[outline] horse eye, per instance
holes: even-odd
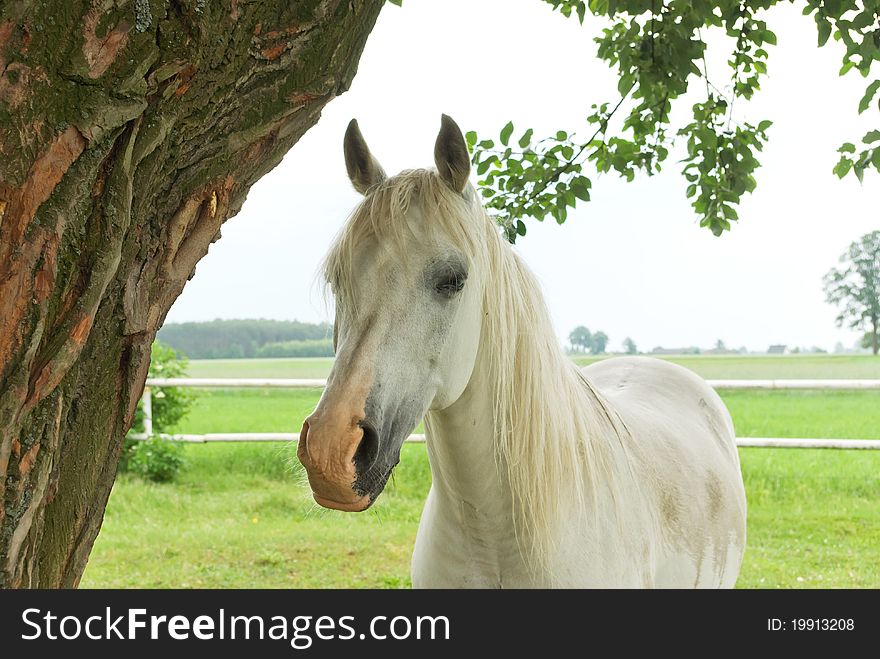
[[[447,297],[452,297],[462,290],[466,281],[466,275],[455,273],[444,277],[436,285],[437,292]]]

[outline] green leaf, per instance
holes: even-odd
[[[500,140],[503,146],[507,146],[511,135],[514,129],[513,122],[509,121],[500,132]]]
[[[858,30],[862,30],[874,22],[874,11],[870,9],[867,9],[856,16],[851,23],[852,27]]]
[[[565,140],[567,139],[568,135],[566,131],[561,130],[556,132],[556,139],[560,141]]]
[[[772,127],[773,122],[769,120],[762,120],[758,125],[758,131],[763,132],[767,130],[771,125]]]
[[[845,177],[852,167],[853,163],[852,161],[844,158],[841,159],[834,168],[833,173],[837,175],[841,179]]]
[[[529,128],[525,132],[518,142],[519,146],[522,148],[526,148],[530,144],[533,133],[533,129]]]
[[[570,186],[571,192],[579,199],[583,201],[590,201],[590,195],[589,191],[590,183],[589,179],[585,177],[578,177],[573,179]]]
[[[608,13],[609,7],[609,0],[589,0],[589,7],[591,12],[597,15],[603,15]]]
[[[839,153],[855,153],[856,149],[855,145],[847,142],[841,145],[838,150]]]
[[[825,45],[831,35],[832,27],[831,23],[827,19],[821,18],[817,15],[818,41],[818,46],[821,47]]]
[[[866,91],[859,104],[858,109],[859,114],[863,113],[869,106],[874,96],[880,88],[880,79],[874,81],[867,87]]]
[[[516,233],[520,236],[525,236],[527,231],[526,226],[521,220],[517,220],[516,225]]]
[[[471,148],[475,146],[477,138],[477,133],[474,131],[469,131],[465,134],[465,138],[468,145]]]
[[[877,141],[880,141],[880,130],[872,130],[865,134],[862,140],[865,144],[870,144]]]
[[[403,0],[388,0],[390,3],[400,7],[402,4]]]
[[[567,217],[567,209],[563,206],[557,206],[559,205],[553,207],[551,213],[555,218],[557,223],[561,225],[566,221]]]

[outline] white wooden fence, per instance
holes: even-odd
[[[324,379],[236,378],[151,378],[146,381],[143,396],[144,433],[129,433],[131,439],[145,439],[153,434],[152,413],[152,387],[234,388],[322,388],[327,384]],[[880,390],[880,380],[851,380],[835,379],[827,380],[708,380],[709,385],[717,389],[780,390],[826,389],[839,390]],[[737,438],[737,445],[744,447],[797,448],[870,449],[880,449],[880,440],[870,439],[759,438]],[[211,442],[272,441],[298,441],[299,433],[210,433],[200,434],[160,435],[166,438],[184,442],[200,443]],[[423,442],[426,436],[414,433],[406,441]]]

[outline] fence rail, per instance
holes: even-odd
[[[136,440],[143,440],[153,435],[151,387],[228,388],[322,388],[327,384],[325,379],[253,378],[147,378],[142,399],[143,403],[144,433],[130,433],[129,437]],[[848,390],[880,390],[880,380],[809,379],[781,380],[707,380],[708,384],[716,389],[763,390],[796,390],[819,389]],[[835,449],[880,450],[880,440],[870,439],[769,438],[737,438],[737,445],[741,447],[784,448],[816,448]],[[200,434],[158,435],[165,438],[190,443],[225,442],[298,441],[300,433],[208,433]],[[424,434],[413,434],[405,441],[414,442],[425,442]]]
[[[326,386],[326,379],[253,378],[148,378],[145,386],[216,388],[321,388]],[[707,380],[708,384],[714,388],[719,389],[880,389],[880,379],[774,379],[772,380]]]

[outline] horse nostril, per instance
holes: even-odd
[[[358,425],[363,429],[363,436],[354,455],[353,460],[358,474],[362,474],[369,470],[375,462],[378,456],[379,446],[379,439],[377,431],[369,422],[362,420]]]

